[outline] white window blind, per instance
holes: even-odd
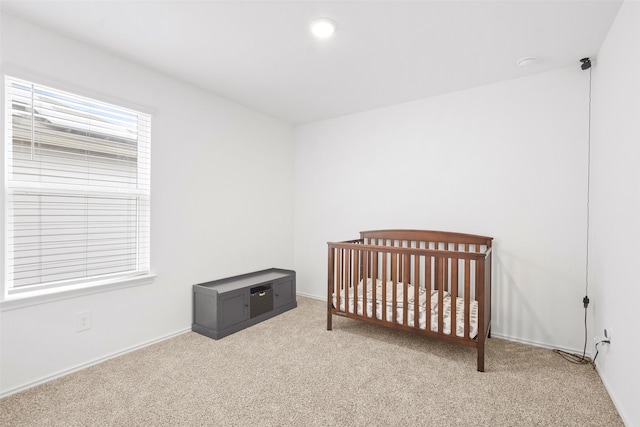
[[[105,280],[147,274],[150,267],[150,116],[141,113],[5,76],[6,158],[6,295],[49,288],[83,284],[89,286]]]

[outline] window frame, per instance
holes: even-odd
[[[3,139],[4,171],[4,190],[3,194],[4,208],[4,226],[5,238],[3,262],[4,266],[3,274],[4,278],[0,296],[0,311],[43,302],[127,287],[147,284],[152,282],[156,275],[151,272],[151,224],[150,220],[151,212],[150,172],[151,164],[150,154],[151,146],[151,113],[103,101],[98,95],[85,96],[81,91],[49,86],[35,81],[3,74],[2,78],[4,98],[0,111],[5,122]],[[143,166],[136,160],[135,170],[139,173],[142,167],[147,167],[146,183],[142,191],[138,183],[129,195],[136,194],[144,199],[147,211],[141,228],[146,235],[146,244],[144,249],[140,249],[141,235],[136,236],[136,256],[143,252],[146,260],[141,270],[137,264],[136,270],[129,273],[117,274],[111,277],[96,275],[69,280],[56,281],[28,286],[11,286],[9,278],[10,272],[10,224],[11,197],[16,193],[27,190],[32,191],[29,185],[16,185],[10,182],[10,174],[9,156],[13,143],[11,127],[13,109],[11,105],[12,96],[9,92],[11,82],[26,83],[59,94],[63,94],[137,115],[146,117],[148,128],[143,144],[148,153],[147,164]],[[60,190],[55,186],[38,184],[35,189],[42,188],[43,193]],[[86,198],[100,193],[88,191],[83,192],[75,190],[75,194],[83,194]],[[140,142],[135,143],[138,150]]]

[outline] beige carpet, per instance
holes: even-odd
[[[486,373],[476,372],[476,357],[473,349],[336,317],[333,331],[326,331],[325,302],[298,297],[299,308],[217,341],[191,332],[103,363],[4,399],[0,401],[0,426],[97,425],[246,426],[620,426],[622,422],[594,369],[588,365],[574,365],[548,350],[493,338],[486,345]]]

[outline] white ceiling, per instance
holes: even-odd
[[[570,66],[579,66],[579,58],[596,55],[621,4],[620,0],[492,1],[311,1],[8,1],[2,0],[2,11],[103,49],[292,123],[301,123],[329,118]],[[330,17],[338,23],[338,31],[331,40],[315,40],[308,31],[308,23],[320,15]],[[517,60],[526,56],[537,56],[539,62],[524,69],[517,66]]]

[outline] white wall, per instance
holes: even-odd
[[[152,269],[158,276],[153,284],[0,312],[0,393],[8,394],[20,388],[113,354],[191,328],[191,284],[271,267],[293,268],[293,130],[292,126],[92,48],[4,15],[2,19],[2,72],[11,71],[18,77],[34,78],[41,83],[129,106],[142,106],[152,110],[152,205],[151,238]],[[81,333],[75,332],[75,313],[85,310],[92,311],[93,328]]]
[[[640,395],[640,367],[638,363],[640,344],[637,338],[638,306],[640,299],[640,283],[637,270],[640,257],[640,87],[640,3],[626,1],[623,5],[598,55],[593,72],[593,113],[590,257],[590,281],[593,285],[594,333],[602,337],[604,327],[612,331],[611,346],[604,346],[596,361],[601,377],[628,426],[640,426],[640,407],[637,400]]]
[[[326,297],[326,241],[358,237],[359,230],[397,227],[442,229],[495,236],[494,281],[494,335],[576,350],[582,350],[585,234],[587,75],[577,67],[302,126],[295,134],[295,176],[293,169],[293,132],[290,126],[161,75],[4,15],[0,35],[1,66],[21,71],[48,84],[131,106],[139,105],[153,109],[152,268],[159,275],[154,284],[0,312],[0,393],[7,393],[90,362],[191,327],[191,284],[273,266],[297,269],[299,292]],[[640,380],[634,356],[640,351],[629,323],[640,296],[633,269],[640,254],[637,244],[640,203],[637,172],[640,100],[638,45],[639,3],[625,3],[594,65],[594,94],[591,214],[591,300],[597,334],[604,326],[613,330],[614,343],[598,357],[600,374],[629,425],[640,425],[640,407],[633,405]],[[92,310],[93,329],[75,333],[75,312]],[[295,230],[295,256],[291,251]]]
[[[295,178],[295,263],[300,284],[299,292],[326,298],[326,242],[356,238],[361,230],[384,228],[411,228],[455,231],[494,236],[493,335],[546,345],[583,351],[583,305],[585,268],[588,75],[575,67],[301,126],[296,129]]]

